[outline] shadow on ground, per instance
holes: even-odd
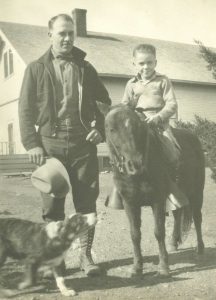
[[[126,267],[132,264],[132,258],[113,260],[101,263],[100,265],[107,274],[94,278],[84,277],[78,268],[74,269],[68,269],[67,271],[66,282],[68,286],[73,288],[78,291],[84,291],[101,290],[134,286],[132,288],[139,288],[157,285],[161,283],[168,283],[178,281],[190,280],[189,276],[184,277],[184,274],[190,272],[198,272],[206,270],[216,269],[216,264],[211,262],[216,262],[216,248],[206,248],[205,253],[202,257],[195,254],[195,249],[190,248],[171,253],[169,255],[170,266],[172,270],[171,273],[171,277],[159,277],[155,276],[155,272],[148,272],[147,267],[145,270],[145,264],[150,263],[154,265],[158,265],[158,256],[156,255],[143,257],[144,265],[144,274],[138,278],[129,278],[123,270],[122,276],[115,276],[115,270],[126,266]],[[10,261],[1,269],[0,283],[4,288],[11,289],[16,289],[17,284],[21,281],[24,269],[20,262]],[[42,293],[49,294],[57,291],[56,285],[54,281],[49,281],[44,279],[40,281],[45,287]],[[184,267],[180,267],[178,266],[184,263]],[[109,274],[111,270],[114,275]],[[179,275],[183,275],[183,277],[176,277]],[[185,264],[189,264],[189,266],[185,266]]]

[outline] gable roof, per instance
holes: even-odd
[[[199,55],[199,46],[155,39],[123,35],[102,33],[88,32],[87,37],[77,37],[75,45],[87,52],[87,58],[95,67],[100,75],[105,76],[109,76],[128,77],[134,75],[132,60],[132,52],[135,45],[142,43],[149,43],[154,45],[157,49],[157,58],[158,62],[157,71],[165,74],[173,80],[180,81],[190,81],[196,83],[201,83],[216,84],[216,82],[212,77],[211,72],[207,70],[206,63]],[[49,46],[49,40],[47,36],[47,28],[43,26],[30,25],[5,22],[0,22],[0,27],[18,53],[23,59],[26,64],[36,59],[44,53]]]

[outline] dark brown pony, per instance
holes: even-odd
[[[113,169],[114,182],[118,191],[122,198],[125,211],[129,220],[131,236],[134,249],[134,261],[131,273],[132,276],[142,274],[142,257],[140,244],[141,240],[141,207],[147,205],[152,207],[155,228],[154,231],[159,247],[159,274],[169,276],[168,254],[165,243],[165,206],[166,200],[170,192],[170,174],[168,170],[157,134],[141,119],[138,113],[128,107],[123,105],[116,106],[107,114],[105,122],[106,137]],[[198,138],[185,130],[179,129],[173,129],[176,138],[181,148],[181,163],[179,171],[178,184],[189,200],[190,205],[174,211],[174,227],[171,242],[172,248],[177,249],[178,245],[182,242],[182,236],[187,233],[193,220],[195,225],[197,236],[197,251],[200,255],[204,250],[204,246],[201,229],[202,217],[201,211],[203,200],[203,194],[205,175],[205,170],[204,155]]]

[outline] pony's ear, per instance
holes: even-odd
[[[110,110],[110,105],[108,105],[108,104],[97,101],[96,102],[97,106],[100,112],[105,116],[107,115],[107,114]]]

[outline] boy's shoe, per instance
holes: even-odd
[[[173,210],[175,210],[184,206],[189,205],[189,201],[185,194],[184,194],[178,186],[174,181],[170,180],[170,194],[166,202],[166,211]]]

